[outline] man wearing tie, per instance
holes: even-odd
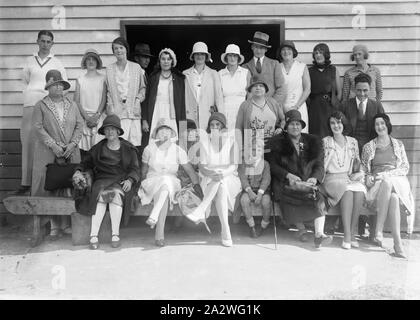
[[[268,45],[269,35],[258,31],[254,35],[253,40],[248,40],[248,42],[252,44],[251,47],[254,56],[250,61],[242,66],[250,71],[252,78],[256,76],[268,85],[269,89],[267,95],[274,98],[281,106],[283,101],[280,90],[284,80],[281,71],[279,61],[271,59],[265,56],[265,52],[272,46]]]
[[[369,90],[370,92],[371,77],[367,74],[362,73],[355,77],[355,81],[356,97],[350,99],[343,104],[343,111],[351,125],[351,132],[347,134],[358,140],[360,153],[361,153],[364,145],[369,141],[375,137],[375,134],[373,118],[377,113],[383,113],[385,112],[381,103],[368,98]]]

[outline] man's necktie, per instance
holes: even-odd
[[[261,73],[262,69],[260,58],[257,59],[256,67],[256,71],[259,73]]]
[[[364,117],[363,102],[360,102],[358,106],[358,118],[359,120],[363,120]]]

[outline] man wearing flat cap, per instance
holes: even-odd
[[[253,57],[250,61],[243,65],[243,67],[248,69],[251,73],[252,78],[256,76],[261,79],[267,84],[269,89],[267,95],[274,98],[282,106],[282,100],[280,89],[284,82],[280,67],[280,63],[276,60],[266,57],[265,54],[271,46],[268,43],[269,35],[258,31],[254,35],[253,40],[248,40],[248,42],[252,44],[251,48],[253,52]]]

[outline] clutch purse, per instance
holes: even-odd
[[[74,163],[70,163],[64,158],[56,158],[54,162],[46,165],[47,169],[46,172],[46,176],[45,180],[44,189],[48,191],[54,191],[58,189],[69,188],[73,187],[72,177],[74,173],[75,169],[78,165]]]

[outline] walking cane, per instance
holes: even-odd
[[[277,250],[277,235],[276,226],[275,211],[274,198],[272,193],[272,210],[273,220],[274,230],[275,246],[275,250]]]

